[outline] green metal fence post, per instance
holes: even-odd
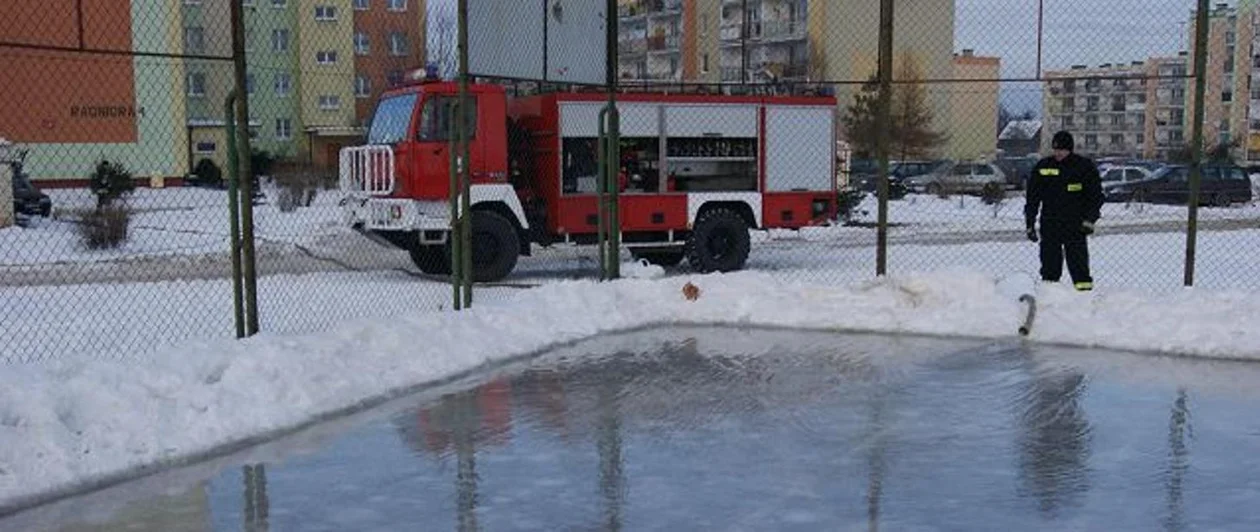
[[[1194,113],[1192,127],[1192,161],[1190,179],[1190,195],[1188,209],[1188,220],[1183,284],[1192,287],[1194,283],[1197,247],[1198,211],[1201,190],[1205,112],[1205,96],[1206,88],[1209,23],[1209,0],[1199,0],[1196,15],[1196,25],[1194,67],[1195,84],[1194,91]]]
[[[607,184],[608,188],[609,238],[608,249],[609,279],[616,279],[620,277],[620,262],[619,173],[620,166],[619,125],[619,112],[617,108],[617,81],[619,21],[617,0],[607,0],[606,11],[606,79],[608,94],[608,168]]]
[[[244,338],[246,334],[243,300],[240,217],[239,178],[239,157],[236,145],[235,123],[235,104],[236,94],[233,90],[225,99],[225,125],[227,137],[228,157],[228,201],[230,220],[230,245],[233,293],[233,310],[236,338]]]
[[[462,273],[464,308],[470,308],[472,304],[473,264],[471,199],[470,138],[470,127],[475,127],[475,122],[470,120],[469,83],[468,30],[468,0],[459,0],[458,7],[459,102],[457,115],[460,126],[457,134],[462,162],[459,167],[461,187],[461,216],[460,233],[462,253]]]
[[[877,276],[887,275],[888,200],[889,186],[889,159],[892,76],[893,31],[894,27],[893,8],[894,0],[881,0],[878,54],[878,78],[879,84],[876,150],[879,166],[879,176],[877,185],[878,201],[877,230]]]
[[[607,127],[607,120],[609,108],[605,107],[601,109],[598,116],[597,151],[596,193],[597,201],[597,246],[600,264],[600,281],[608,280],[610,272],[607,249],[609,243],[608,234],[608,218],[606,198],[608,191],[607,185],[608,175],[608,167],[613,164],[609,158]]]
[[[236,133],[237,137],[236,142],[238,150],[242,225],[242,272],[244,279],[244,305],[246,313],[246,335],[251,336],[259,332],[259,322],[257,302],[257,277],[254,239],[253,200],[253,172],[251,164],[251,150],[249,134],[249,108],[247,95],[246,79],[247,75],[245,45],[245,33],[242,2],[229,2],[230,10],[235,87],[235,91],[238,96],[235,100],[237,121]]]

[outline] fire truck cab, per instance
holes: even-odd
[[[634,256],[668,267],[686,260],[695,272],[731,271],[743,268],[750,250],[750,230],[803,227],[828,223],[836,213],[834,98],[631,93],[619,95],[620,131],[619,224],[623,246]],[[560,92],[508,98],[502,85],[472,84],[469,90],[473,119],[468,161],[471,183],[474,281],[500,280],[512,271],[520,255],[531,255],[532,245],[549,246],[557,243],[594,244],[597,232],[597,146],[600,112],[607,104],[603,93]],[[449,198],[455,116],[458,88],[454,82],[429,81],[392,89],[380,98],[364,145],[342,149],[339,165],[346,223],[377,241],[406,250],[420,270],[432,274],[449,274],[451,221]]]

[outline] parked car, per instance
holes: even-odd
[[[1025,189],[1033,167],[1037,164],[1037,159],[1028,157],[1010,157],[999,159],[994,163],[1006,174],[1008,188],[1012,188],[1016,190],[1021,190]]]
[[[1122,165],[1100,168],[1100,174],[1103,188],[1105,189],[1133,182],[1149,179],[1156,171],[1142,166],[1134,166]]]
[[[1116,185],[1104,187],[1104,196],[1108,201],[1119,202],[1133,201],[1155,203],[1185,204],[1189,202],[1190,190],[1189,181],[1190,167],[1186,165],[1174,165],[1164,167],[1145,179],[1129,181]],[[1235,203],[1250,203],[1253,197],[1251,183],[1247,174],[1243,168],[1237,166],[1219,165],[1204,165],[1200,190],[1200,204],[1225,207]]]
[[[889,195],[890,199],[899,199],[905,197],[909,191],[905,183],[908,178],[931,173],[947,162],[945,161],[890,161],[889,180],[890,180]],[[878,182],[878,166],[872,172],[855,178],[853,186],[862,191],[873,193],[877,192]]]
[[[939,194],[943,192],[958,193],[980,193],[988,183],[997,183],[1005,186],[1007,182],[1007,176],[993,163],[952,163],[941,167],[931,174],[916,176],[906,179],[906,183],[909,189],[916,192],[925,192],[931,194]]]
[[[27,216],[39,216],[47,218],[51,215],[52,205],[51,198],[36,187],[29,179],[29,175],[24,169],[24,162],[28,151],[18,152],[14,160],[9,162],[12,172],[13,207],[15,213]]]

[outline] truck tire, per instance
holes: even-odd
[[[674,267],[681,263],[685,256],[684,250],[680,248],[673,250],[658,250],[638,252],[631,253],[636,260],[642,259],[651,264],[666,267]]]
[[[494,282],[502,279],[512,272],[516,264],[521,249],[519,235],[513,224],[502,216],[494,212],[481,210],[472,212],[472,272],[474,282]]]
[[[749,228],[742,217],[727,208],[716,208],[704,212],[700,215],[694,226],[686,247],[687,260],[693,270],[702,273],[735,271],[744,268],[750,249]]]
[[[448,245],[422,245],[417,243],[408,250],[412,261],[423,273],[434,275],[451,275],[451,263]]]

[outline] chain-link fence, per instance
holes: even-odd
[[[456,0],[243,0],[240,47],[233,52],[233,3],[219,0],[147,2],[11,0],[0,9],[0,135],[9,141],[0,171],[12,174],[13,227],[0,229],[1,361],[18,363],[75,357],[136,358],[178,341],[233,337],[237,279],[243,310],[266,332],[312,332],[336,322],[451,309],[460,248],[467,248],[476,301],[501,300],[524,288],[559,280],[608,276],[615,263],[623,276],[751,269],[806,281],[830,283],[957,266],[997,276],[1040,278],[1039,247],[1026,236],[1026,192],[1057,130],[1072,132],[1076,151],[1097,161],[1105,202],[1088,251],[1098,289],[1174,290],[1185,282],[1188,235],[1196,236],[1196,286],[1254,288],[1253,258],[1260,216],[1252,191],[1260,90],[1250,87],[1257,60],[1254,1],[1209,6],[1202,47],[1196,47],[1196,1],[982,0],[833,2],[797,0],[593,0],[511,4],[468,1],[468,106],[460,107],[459,14]],[[596,247],[613,214],[599,191],[616,192],[619,260],[603,261]],[[1196,232],[1188,231],[1192,160],[1204,157]],[[248,165],[239,215],[231,209],[234,148]],[[248,125],[232,129],[241,110],[228,99],[238,87],[247,95]],[[605,12],[615,2],[615,53],[607,54]],[[469,111],[467,153],[459,145],[458,110]],[[233,219],[252,247],[235,260]],[[471,221],[468,244],[450,234],[465,219]],[[466,199],[468,209],[452,223],[451,199]],[[888,171],[886,209],[878,201],[883,167]],[[1203,105],[1195,106],[1197,79],[1204,80]],[[611,91],[619,112],[604,116]],[[1195,57],[1205,60],[1205,75],[1196,77]]]

